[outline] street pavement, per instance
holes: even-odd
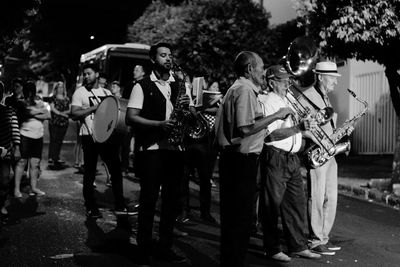
[[[97,196],[104,219],[95,220],[87,220],[84,213],[82,194],[82,174],[72,167],[74,160],[72,154],[73,144],[65,144],[61,156],[68,167],[62,170],[51,170],[47,168],[47,144],[44,148],[41,177],[38,186],[47,194],[43,197],[29,197],[26,193],[29,187],[25,187],[22,199],[11,198],[8,208],[11,214],[10,223],[3,227],[0,242],[0,266],[137,266],[134,262],[137,255],[135,239],[136,233],[136,217],[116,219],[112,211],[113,196],[111,190],[105,183],[106,179],[104,168],[99,163],[98,168],[99,173],[96,178]],[[283,264],[267,259],[263,256],[262,237],[260,232],[251,238],[247,258],[248,266],[256,267],[269,266],[400,266],[400,212],[391,205],[378,204],[362,195],[353,194],[341,189],[335,226],[332,231],[332,241],[341,246],[342,250],[334,256],[325,256],[320,260],[310,260],[295,258],[288,264]],[[187,224],[178,224],[177,229],[189,233],[187,237],[176,237],[175,247],[178,253],[188,258],[186,263],[174,265],[155,261],[152,266],[188,266],[211,267],[219,265],[219,226],[200,221],[197,198],[199,189],[196,183],[190,182],[192,217]],[[367,190],[371,179],[385,178],[390,177],[391,157],[353,156],[347,158],[338,156],[340,181],[344,188],[344,180],[350,186],[363,185]],[[137,204],[140,187],[132,172],[129,178],[124,179],[124,193],[130,206]],[[212,190],[213,203],[212,214],[219,222],[219,193],[218,184]],[[158,226],[156,216],[155,234]]]

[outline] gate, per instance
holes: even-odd
[[[357,154],[391,154],[395,151],[396,131],[398,121],[391,100],[388,82],[386,77],[384,71],[378,71],[355,76],[351,88],[359,98],[367,101],[369,105],[369,109],[366,115],[360,119],[354,130],[352,138],[352,151]],[[365,107],[356,100],[351,100],[350,105],[349,114],[351,119]]]

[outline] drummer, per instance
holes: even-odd
[[[81,87],[77,88],[72,97],[71,112],[72,120],[81,120],[82,124],[78,134],[81,136],[84,159],[83,194],[87,217],[95,219],[102,217],[97,205],[94,194],[94,182],[96,173],[97,161],[99,155],[106,165],[111,175],[111,180],[115,203],[115,215],[132,215],[137,214],[128,211],[123,194],[123,187],[121,169],[119,155],[119,150],[118,139],[112,136],[104,143],[95,143],[92,135],[93,133],[92,126],[96,109],[103,99],[112,94],[109,90],[99,86],[99,74],[97,66],[93,64],[88,64],[83,66],[83,83]]]

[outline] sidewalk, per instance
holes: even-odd
[[[336,158],[338,163],[339,174],[338,181],[339,193],[341,194],[366,200],[366,201],[389,205],[397,209],[400,209],[400,197],[390,193],[388,190],[390,183],[392,172],[392,167],[393,155],[355,155],[347,157],[345,155],[341,155]]]

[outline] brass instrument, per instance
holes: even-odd
[[[287,71],[294,76],[292,80],[298,80],[292,84],[287,92],[286,98],[301,119],[310,118],[316,119],[318,125],[316,129],[310,131],[317,143],[306,149],[307,161],[308,165],[312,168],[316,168],[322,166],[331,158],[338,154],[346,152],[350,150],[350,141],[339,142],[345,136],[349,136],[354,129],[355,122],[362,117],[367,112],[368,106],[367,102],[357,98],[354,92],[348,89],[349,93],[365,106],[364,110],[352,119],[348,120],[330,136],[320,127],[330,120],[333,114],[333,110],[330,106],[320,110],[317,110],[314,104],[304,96],[305,99],[311,106],[304,106],[295,96],[291,89],[301,88],[301,85],[304,85],[304,78],[309,74],[315,77],[311,70],[317,57],[318,52],[316,47],[312,40],[306,37],[298,37],[289,46],[287,54],[284,58],[284,64]]]
[[[361,117],[365,115],[368,109],[368,103],[365,101],[358,98],[354,92],[347,88],[348,91],[353,97],[364,105],[364,109],[358,114],[351,119],[346,120],[341,127],[335,129],[333,134],[325,140],[323,139],[320,141],[323,143],[329,143],[325,146],[320,146],[315,144],[307,149],[306,153],[310,167],[315,168],[319,167],[326,163],[331,158],[338,154],[343,153],[350,151],[351,146],[350,141],[340,142],[343,137],[348,136],[354,131],[355,124]]]
[[[171,113],[170,120],[173,121],[174,125],[168,135],[167,139],[170,144],[177,146],[183,149],[182,146],[186,135],[195,140],[200,139],[206,134],[207,130],[207,124],[202,121],[198,119],[185,107],[180,104],[180,99],[186,92],[186,83],[187,75],[180,67],[175,64],[174,67],[174,72],[175,76],[178,80],[179,84],[179,89],[177,97],[174,106],[173,112]],[[181,72],[183,77],[178,77],[177,72]]]
[[[314,140],[317,141],[319,147],[327,151],[331,148],[334,144],[327,133],[320,127],[325,124],[331,120],[333,115],[333,110],[330,106],[323,109],[317,110],[309,106],[303,105],[295,96],[292,90],[289,88],[285,97],[295,111],[299,118],[298,120],[306,119],[310,118],[316,120],[318,125],[314,130],[309,132],[314,136]]]
[[[312,86],[315,82],[315,76],[312,70],[316,62],[318,55],[318,49],[316,45],[312,39],[305,36],[301,36],[294,39],[290,44],[288,48],[287,54],[283,57],[283,64],[285,68],[289,73],[293,75],[293,81],[298,88],[306,88]]]
[[[334,112],[331,107],[326,107],[318,111],[317,108],[308,98],[304,97],[304,100],[311,105],[306,105],[301,103],[294,94],[294,90],[299,91],[299,85],[293,80],[300,79],[308,73],[312,72],[312,68],[317,57],[318,51],[312,40],[306,37],[298,37],[289,46],[287,54],[284,58],[284,64],[285,68],[292,76],[291,85],[287,91],[286,98],[299,117],[299,120],[310,118],[316,120],[318,124],[316,130],[310,131],[320,148],[328,149],[334,145],[331,141],[328,134],[320,127],[331,120]]]
[[[316,109],[311,110],[311,107],[303,105],[295,96],[292,90],[290,88],[293,86],[290,86],[285,97],[286,97],[287,100],[291,105],[301,119],[307,118],[311,118],[316,120],[319,126],[320,125],[324,125],[331,120],[334,113],[334,111],[332,107],[326,107],[322,109],[318,110],[314,110]]]

